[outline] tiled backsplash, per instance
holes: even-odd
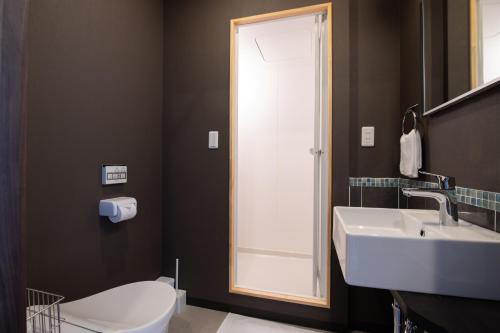
[[[431,199],[412,198],[417,204],[410,204],[407,197],[402,196],[400,189],[407,187],[434,188],[438,187],[437,183],[419,181],[403,178],[381,178],[359,177],[349,177],[349,205],[367,205],[367,198],[373,201],[373,198],[377,198],[379,202],[383,201],[378,197],[386,197],[397,198],[397,205],[395,201],[393,206],[400,208],[428,208],[436,204]],[[500,220],[497,228],[497,220],[500,213],[500,193],[490,192],[456,186],[456,196],[459,203],[459,209],[462,213],[461,218],[484,227],[500,232]],[[375,190],[381,188],[377,196],[370,192],[377,191]],[[359,200],[351,197],[359,192]],[[391,193],[390,188],[397,189],[397,193]],[[386,199],[383,204],[388,204]]]
[[[349,186],[368,187],[397,187],[395,188],[404,187],[410,187],[433,188],[437,188],[437,184],[432,182],[415,181],[413,180],[401,178],[380,178],[358,177],[349,177]]]
[[[487,209],[496,211],[500,211],[500,193],[491,192],[479,190],[460,187],[457,186],[456,189],[457,201],[470,205]]]

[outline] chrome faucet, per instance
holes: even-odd
[[[435,199],[439,204],[439,220],[441,225],[456,226],[458,225],[458,214],[457,201],[455,193],[455,178],[419,171],[422,175],[432,176],[437,179],[438,188],[434,189],[420,188],[403,188],[402,191],[405,196],[410,197],[423,197]]]

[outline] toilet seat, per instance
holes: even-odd
[[[167,330],[169,321],[175,310],[176,294],[174,289],[166,283],[154,281],[142,281],[121,286],[75,301],[61,304],[61,318],[65,322],[62,326],[62,333],[85,332],[82,327],[91,332],[101,332],[154,333],[163,333]]]

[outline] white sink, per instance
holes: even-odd
[[[340,207],[334,207],[333,240],[346,283],[357,286],[458,296],[496,300],[500,300],[500,234],[463,221],[457,226],[439,226],[437,211],[421,210]]]

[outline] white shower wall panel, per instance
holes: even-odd
[[[314,177],[314,158],[309,151],[314,145],[315,79],[315,60],[312,40],[313,36],[314,18],[310,17],[295,18],[299,23],[299,29],[290,32],[287,21],[279,22],[283,30],[282,35],[275,25],[272,29],[273,35],[266,35],[265,24],[239,29],[238,48],[237,143],[238,147],[236,156],[237,234],[238,247],[250,248],[308,254],[312,254],[313,239]],[[286,46],[283,42],[288,40],[303,44]],[[285,33],[296,35],[286,37]],[[260,50],[258,40],[262,40]]]

